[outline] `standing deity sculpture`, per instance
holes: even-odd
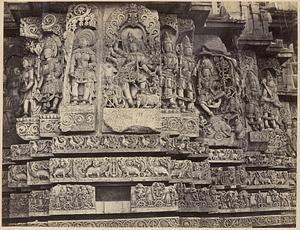
[[[58,52],[58,46],[57,42],[54,38],[48,37],[45,42],[43,53],[44,60],[42,61],[40,71],[40,80],[38,84],[38,88],[40,89],[41,97],[42,109],[44,113],[48,113],[48,112],[52,113],[57,111],[58,106],[62,96],[62,82],[61,78],[63,70],[62,71],[62,66],[57,56]]]
[[[32,115],[34,108],[35,104],[34,99],[35,82],[34,69],[34,59],[30,57],[24,57],[23,60],[23,71],[22,71],[20,83],[21,87],[20,91],[21,93],[21,104],[23,104],[23,113],[24,117],[28,117],[28,116]]]
[[[261,130],[263,127],[263,123],[261,117],[260,105],[259,104],[261,96],[260,86],[258,82],[258,80],[253,71],[248,71],[246,75],[246,80],[245,78],[246,84],[245,90],[246,102],[246,109],[249,126],[250,125],[254,131],[257,130]]]
[[[70,71],[71,81],[71,96],[72,96],[71,100],[72,104],[88,104],[86,103],[92,104],[95,96],[94,92],[95,90],[94,85],[96,81],[95,71],[96,61],[95,51],[91,48],[95,42],[95,36],[94,32],[90,29],[84,29],[77,33],[77,40],[79,47],[73,51],[71,61]]]
[[[279,111],[282,106],[279,100],[277,93],[277,87],[271,72],[268,69],[266,72],[266,77],[262,81],[263,88],[262,92],[262,96],[261,100],[263,113],[264,128],[266,129],[271,128],[275,129],[279,128]]]
[[[179,79],[177,88],[178,96],[178,100],[179,106],[182,111],[194,111],[194,89],[193,78],[196,74],[195,62],[193,54],[193,47],[188,36],[185,36],[182,42],[181,49],[179,55]]]
[[[176,108],[177,107],[176,98],[176,76],[178,72],[178,58],[174,50],[174,46],[172,41],[170,38],[168,33],[166,31],[162,44],[162,89],[163,93],[162,94],[162,98],[165,102],[166,103],[162,106],[164,107],[168,107],[172,109]]]
[[[158,88],[158,78],[156,74],[156,70],[153,66],[149,64],[149,60],[146,56],[142,51],[142,45],[138,38],[131,32],[129,32],[125,44],[123,44],[123,49],[119,48],[119,42],[116,42],[110,54],[110,60],[113,60],[113,62],[118,63],[118,70],[119,83],[122,90],[127,103],[127,106],[132,107],[139,107],[141,102],[150,99],[146,97],[152,96],[156,96]],[[120,63],[120,59],[124,59],[124,63]]]

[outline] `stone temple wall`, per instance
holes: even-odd
[[[210,228],[295,226],[296,194],[297,70],[297,40],[293,38],[297,25],[296,12],[287,9],[282,18],[283,10],[275,5],[263,3],[179,3],[92,3],[5,3],[3,150],[2,175],[2,222],[4,226],[96,227],[205,227]]]

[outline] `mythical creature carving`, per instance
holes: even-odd
[[[35,161],[29,162],[27,163],[28,175],[28,184],[31,185],[49,184],[50,182],[49,165],[49,161],[45,161]]]
[[[27,187],[27,166],[25,165],[11,165],[10,167],[9,165],[8,176],[8,187]]]

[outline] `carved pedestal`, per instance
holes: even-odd
[[[60,124],[60,118],[59,114],[43,114],[45,115],[40,115],[40,137],[50,137],[57,136],[61,133]]]

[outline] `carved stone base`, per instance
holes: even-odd
[[[137,133],[135,132],[144,133],[155,133],[160,132],[161,124],[161,120],[160,109],[150,109],[130,108],[126,109],[118,108],[104,108],[103,113],[103,127],[102,129],[104,133],[110,133],[114,132],[121,133]]]
[[[197,114],[191,113],[167,113],[167,111],[164,112],[166,113],[162,113],[162,132],[163,134],[174,135],[183,135],[191,137],[198,137],[199,135],[199,118]]]
[[[51,137],[59,135],[61,133],[60,126],[60,119],[59,114],[47,114],[43,115],[40,115],[40,136],[43,137]]]
[[[40,132],[39,134],[40,129],[39,127],[40,123],[39,122],[39,118],[36,118],[31,117],[27,118],[17,118],[16,121],[16,126],[17,134],[24,140],[36,140],[40,138]]]
[[[79,131],[94,131],[95,129],[95,113],[96,115],[95,107],[92,105],[77,105],[75,106],[70,106],[62,107],[59,112],[60,116],[60,127],[63,132],[66,132],[70,131],[74,132]]]

